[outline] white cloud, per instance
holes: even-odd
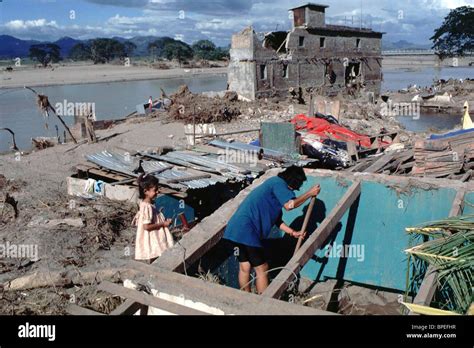
[[[53,28],[58,28],[56,21],[51,21],[49,22],[45,19],[37,19],[35,20],[13,20],[6,23],[5,26],[7,28],[14,31],[19,31],[33,29],[48,27]]]
[[[471,0],[436,0],[438,1],[434,1],[434,7],[432,8],[439,9],[454,9],[458,7],[464,6],[473,5],[473,1]]]

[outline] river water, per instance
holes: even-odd
[[[187,84],[192,92],[217,91],[225,90],[227,82],[225,74],[220,76],[138,81],[43,87],[34,88],[41,94],[47,95],[53,106],[57,103],[73,103],[80,102],[95,103],[95,109],[98,120],[113,119],[121,118],[135,111],[135,106],[141,102],[145,103],[151,94],[154,98],[159,96],[161,87],[168,94],[173,93],[180,85]],[[62,136],[63,129],[56,117],[52,116],[45,120],[39,111],[35,103],[35,97],[32,92],[22,89],[0,90],[0,128],[11,128],[16,134],[17,145],[22,149],[28,149],[31,145],[31,138],[38,136],[56,136],[56,124]],[[397,70],[385,70],[383,90],[397,90],[406,87],[411,84],[422,86],[430,85],[434,79],[463,78],[474,78],[474,68],[446,68],[440,69],[427,68],[414,71],[401,69]],[[418,131],[424,131],[430,129],[450,129],[459,124],[461,116],[437,115],[423,115],[417,120],[408,117],[404,117],[400,119],[409,130]],[[0,152],[7,151],[11,144],[11,138],[8,133],[0,130]],[[74,123],[74,118],[66,115],[65,122],[70,125]],[[48,128],[44,127],[47,121]]]

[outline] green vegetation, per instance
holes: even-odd
[[[421,281],[426,270],[426,265],[430,265],[438,270],[438,299],[435,303],[442,309],[456,312],[465,315],[474,299],[474,215],[464,215],[466,216],[452,217],[444,220],[431,222],[415,228],[407,229],[413,236],[412,242],[420,238],[424,242],[406,250],[410,259],[421,261],[422,265],[415,265],[411,283]]]
[[[181,64],[192,59],[214,61],[227,59],[229,56],[229,48],[216,47],[214,43],[208,40],[200,40],[196,42],[191,46],[184,42],[168,37],[154,38],[143,37],[138,42],[136,37],[133,41],[122,41],[115,39],[110,39],[100,38],[76,44],[70,51],[69,58],[77,61],[92,60],[95,64],[100,63],[106,63],[118,58],[133,57],[138,58],[148,56],[154,60],[158,59],[175,60]]]
[[[107,63],[112,60],[117,58],[121,59],[132,56],[136,46],[134,43],[127,41],[123,43],[115,39],[99,38],[90,41],[87,43],[81,43],[77,44],[71,49],[70,58],[76,60],[92,60],[94,64],[103,63]]]
[[[60,53],[60,47],[54,44],[48,44],[42,44],[32,45],[29,50],[29,56],[31,59],[40,63],[45,67],[52,63],[57,63],[62,59]]]
[[[462,56],[467,53],[474,51],[474,8],[469,6],[464,6],[452,10],[445,19],[441,27],[435,30],[435,35],[429,40],[432,40],[434,44],[433,49],[435,49],[438,56],[442,59],[447,57]]]
[[[193,52],[195,57],[199,59],[210,60],[222,60],[228,57],[229,53],[228,49],[216,47],[214,43],[208,40],[199,40],[192,45]]]

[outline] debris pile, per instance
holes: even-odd
[[[34,146],[37,150],[42,150],[50,147],[54,147],[56,145],[57,141],[57,139],[56,138],[40,137],[35,137],[37,138],[32,138],[32,142]]]
[[[472,132],[466,132],[459,135],[443,139],[419,140],[415,142],[414,152],[415,164],[412,174],[415,175],[435,177],[444,177],[459,174],[466,173],[474,167],[474,143],[472,140]]]
[[[230,122],[241,114],[239,105],[233,104],[236,100],[235,95],[228,94],[223,98],[209,98],[205,96],[192,93],[187,86],[184,85],[179,88],[177,92],[170,97],[172,104],[169,109],[169,116],[175,120],[182,120],[186,122],[193,122],[193,117],[196,123],[208,123],[224,121]]]

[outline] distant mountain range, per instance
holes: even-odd
[[[30,46],[36,44],[47,43],[33,40],[24,40],[16,38],[12,36],[4,35],[0,35],[0,59],[12,59],[18,57],[28,57]],[[147,48],[149,43],[163,38],[162,37],[148,36],[139,36],[129,39],[118,37],[112,38],[121,42],[130,41],[134,43],[137,47],[134,54],[138,56],[143,56],[148,54]],[[410,49],[431,49],[431,44],[415,44],[402,40],[397,42],[389,42],[383,41],[383,50]],[[78,40],[68,37],[64,37],[51,43],[58,45],[61,50],[61,55],[63,58],[67,58],[72,47],[78,43],[85,43],[90,40]]]
[[[24,40],[6,35],[0,35],[0,59],[13,59],[17,57],[28,57],[30,46],[35,44],[48,43],[52,43],[58,45],[60,48],[62,58],[67,58],[73,46],[79,43],[86,43],[91,40],[78,40],[68,37],[64,37],[56,41],[50,42],[43,42],[32,40]],[[146,36],[142,36],[140,37],[134,37],[130,39],[119,37],[114,37],[112,38],[120,42],[130,41],[134,43],[137,47],[133,54],[137,56],[143,56],[148,54],[148,44],[157,40],[162,40],[164,37]]]
[[[16,38],[11,36],[5,35],[0,35],[0,58],[5,59],[20,57],[22,58],[28,56],[30,46],[37,44],[44,43],[39,41],[31,40],[24,40]],[[76,40],[69,37],[65,37],[51,43],[57,44],[61,49],[61,56],[65,57],[69,55],[70,49],[77,43],[81,42],[80,40]]]
[[[416,44],[403,40],[401,40],[396,42],[392,42],[382,41],[382,49],[385,50],[414,50],[418,49],[422,50],[426,49],[430,49],[432,48],[432,44]]]

